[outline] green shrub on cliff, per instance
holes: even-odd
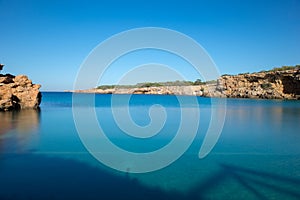
[[[282,71],[295,69],[295,68],[300,66],[297,65],[295,66],[288,66],[276,67],[269,71]]]
[[[201,79],[197,79],[193,84],[194,85],[200,85],[204,84]]]
[[[102,86],[98,86],[97,89],[101,89],[104,90],[108,89],[112,89],[116,87],[115,85],[100,85]]]
[[[153,82],[146,82],[148,83],[143,83],[136,85],[139,87],[158,87],[163,86],[159,83]]]

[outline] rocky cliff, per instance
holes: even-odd
[[[300,99],[300,72],[298,68],[293,70],[277,71],[272,71],[256,73],[249,74],[229,75],[223,75],[218,81],[216,86],[215,91],[220,92],[224,96],[232,98],[252,98],[275,99]]]
[[[4,75],[0,74],[0,111],[16,110],[21,109],[34,108],[38,108],[41,101],[41,94],[39,91],[40,85],[36,84],[32,84],[32,82],[27,76],[23,75],[14,76],[9,74]]]

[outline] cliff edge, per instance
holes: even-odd
[[[33,84],[31,80],[26,76],[24,75],[20,75],[16,76],[9,74],[5,74],[7,75],[0,74],[0,111],[16,110],[23,109],[32,108],[36,109],[40,107],[39,106],[41,101],[41,94],[39,90],[39,89],[42,86],[38,84]]]
[[[215,90],[221,93],[226,97],[233,98],[251,98],[274,99],[300,99],[300,69],[295,69],[293,70],[277,71],[273,71],[254,73],[250,74],[228,75],[224,75],[218,79],[217,85]]]

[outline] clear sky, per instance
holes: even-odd
[[[284,65],[293,65],[300,64],[300,0],[294,0],[243,0],[233,1],[229,0],[183,1],[172,0],[168,1],[161,0],[141,1],[122,1],[108,0],[104,1],[56,0],[0,0],[0,62],[6,64],[3,73],[26,74],[36,83],[42,84],[42,90],[59,90],[72,89],[75,78],[81,64],[92,49],[104,40],[115,34],[132,28],[149,27],[160,27],[172,29],[183,33],[191,37],[203,46],[213,59],[222,74],[236,74],[242,72],[252,72]],[[118,70],[116,67],[103,82],[109,84],[115,83]],[[184,70],[187,74],[186,79],[195,80],[196,76]]]

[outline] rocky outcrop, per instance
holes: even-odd
[[[40,85],[36,84],[32,84],[32,82],[27,76],[23,75],[14,76],[9,74],[4,75],[0,74],[0,111],[16,110],[21,109],[34,108],[34,109],[38,108],[41,101],[41,94],[39,91]]]
[[[217,84],[215,90],[222,93],[222,95],[227,97],[234,98],[251,98],[274,99],[300,99],[300,72],[297,68],[296,70],[274,71],[263,72],[257,73],[248,74],[232,75],[224,75],[219,79]]]

